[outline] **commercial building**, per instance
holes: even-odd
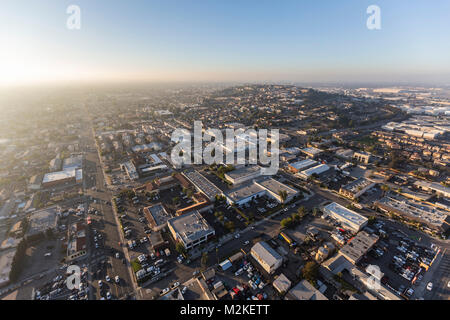
[[[416,221],[422,223],[431,229],[440,232],[446,232],[450,227],[450,216],[447,211],[432,206],[422,202],[412,200],[399,195],[390,195],[382,198],[374,203],[376,207],[385,212],[391,212],[410,220]]]
[[[444,196],[445,197],[450,198],[450,188],[435,182],[429,182],[420,180],[413,183],[416,187],[429,192]]]
[[[342,224],[343,228],[348,229],[354,232],[358,232],[362,228],[367,225],[368,219],[352,210],[348,209],[341,205],[334,202],[326,206],[322,209],[324,213]]]
[[[250,253],[252,257],[256,260],[267,273],[270,274],[274,273],[282,264],[282,257],[272,248],[266,243],[266,242],[262,241],[255,244],[252,248]]]
[[[260,176],[261,176],[261,167],[260,167],[256,165],[250,165],[252,166],[248,166],[228,172],[224,175],[226,179],[232,183],[233,184],[239,184],[256,178]]]
[[[82,182],[83,174],[82,169],[69,168],[69,169],[61,171],[55,172],[46,173],[43,178],[42,183],[42,188],[48,188],[60,185],[67,184],[73,184]]]
[[[31,214],[29,218],[29,223],[28,230],[26,236],[29,237],[37,234],[42,233],[49,229],[56,230],[57,224],[57,215],[58,209],[55,205],[55,207],[51,207],[41,210],[36,211]]]
[[[86,224],[78,222],[71,225],[68,229],[68,238],[69,240],[67,246],[67,254],[66,261],[73,261],[80,258],[85,256],[87,251],[87,245]]]
[[[68,158],[64,159],[62,169],[63,170],[82,169],[83,167],[83,163],[84,157],[81,155],[75,155],[77,156],[72,156]]]
[[[361,162],[367,164],[372,160],[372,155],[366,152],[360,151],[359,152],[355,152],[353,155],[353,159],[355,159],[359,162]]]
[[[131,160],[122,164],[121,167],[126,173],[128,175],[129,179],[133,181],[138,179],[139,177],[137,169],[133,161]]]
[[[199,212],[193,212],[170,219],[167,224],[173,238],[177,241],[181,242],[184,246],[186,250],[188,250],[208,241],[210,239],[215,236],[215,231],[201,215]]]
[[[242,184],[232,189],[225,193],[225,196],[227,200],[227,203],[231,204],[242,205],[252,200],[256,199],[265,195],[267,191],[259,185],[254,183],[255,182],[251,182],[246,184]]]
[[[152,206],[146,207],[143,210],[144,214],[153,230],[156,231],[162,230],[163,228],[167,226],[167,224],[168,220],[172,218],[172,214],[171,216],[166,210],[162,203],[159,203]]]
[[[296,189],[271,178],[264,179],[255,181],[255,184],[259,185],[262,188],[266,190],[266,194],[281,203],[290,201],[299,194],[299,191]],[[280,192],[285,193],[286,197],[284,201],[280,194]]]
[[[272,284],[275,289],[280,293],[287,293],[291,286],[291,282],[284,274],[280,274],[273,282]]]
[[[267,196],[272,198],[276,200],[281,203],[291,201],[297,194],[298,196],[299,191],[278,181],[271,178],[262,178],[249,183],[239,185],[225,193],[225,196],[227,200],[227,203],[231,204],[242,205],[250,201],[262,196]],[[287,197],[284,201],[280,195],[280,192],[284,192]]]
[[[318,165],[302,171],[298,173],[298,176],[303,179],[306,180],[314,175],[320,175],[329,171],[330,169],[330,167],[328,165],[324,164],[320,164]]]
[[[306,280],[302,280],[287,293],[285,297],[285,300],[329,300],[323,294]]]
[[[377,235],[368,233],[364,231],[361,231],[344,246],[340,249],[339,253],[345,257],[349,261],[353,264],[358,263],[361,258],[376,244],[379,239]]]
[[[377,184],[368,179],[364,178],[360,178],[340,188],[339,193],[346,197],[351,199],[353,200],[358,198]]]
[[[313,147],[308,147],[300,150],[309,157],[311,158],[315,158],[316,157],[323,152],[323,150]]]
[[[317,161],[310,159],[306,159],[304,160],[298,161],[290,164],[288,165],[288,169],[293,173],[297,173],[303,170],[304,170],[308,169],[317,164]]]
[[[209,201],[213,201],[215,199],[216,195],[222,195],[222,191],[218,188],[210,181],[197,171],[196,170],[192,170],[190,171],[184,172],[182,173],[189,181],[198,191],[203,193],[208,199]]]
[[[353,150],[349,149],[340,149],[335,152],[336,156],[343,159],[348,160],[352,159],[354,152]]]
[[[12,262],[14,258],[16,251],[15,247],[14,249],[5,250],[0,252],[0,288],[9,284],[9,277],[12,266]]]

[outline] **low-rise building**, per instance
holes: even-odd
[[[147,207],[144,208],[143,211],[150,225],[154,231],[159,231],[166,227],[167,225],[168,220],[172,218],[172,216],[165,208],[162,203],[160,203]]]
[[[282,265],[282,259],[281,255],[272,248],[266,243],[266,242],[262,241],[255,244],[252,248],[250,252],[251,255],[269,275],[273,273]]]
[[[360,152],[355,152],[353,155],[353,159],[355,159],[359,162],[361,162],[367,164],[371,162],[373,157],[372,156],[372,155],[368,153],[363,151],[358,151]]]
[[[374,187],[377,184],[372,181],[366,178],[362,177],[340,188],[339,193],[353,200],[358,198],[366,192]]]
[[[215,236],[215,231],[201,215],[199,212],[191,212],[193,213],[186,214],[170,219],[167,224],[170,232],[175,240],[181,242],[184,246],[186,250],[188,250],[208,241],[210,239]]]
[[[256,165],[250,165],[252,166],[241,167],[243,168],[233,170],[228,172],[224,175],[227,180],[233,184],[239,184],[256,178],[260,176],[261,176],[261,167]]]
[[[323,213],[329,216],[342,224],[343,228],[348,229],[354,232],[357,232],[367,225],[368,219],[352,210],[348,209],[341,205],[335,202],[327,205],[323,208]]]
[[[329,300],[322,293],[306,280],[302,280],[287,293],[285,297],[285,300]]]

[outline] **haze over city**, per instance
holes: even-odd
[[[375,4],[381,8],[381,30],[370,30],[366,27],[367,9],[372,1],[284,1],[276,4],[272,1],[135,1],[131,4],[123,1],[26,1],[3,1],[0,16],[2,48],[0,55],[0,84],[6,85],[72,82],[163,81],[199,82],[204,81],[254,81],[351,82],[374,81],[449,83],[450,77],[449,1],[434,1],[432,6],[426,1],[379,1]],[[67,8],[75,3],[81,10],[81,29],[69,30],[66,26]]]
[[[293,0],[69,0],[2,0],[0,6],[0,262],[0,300],[35,300],[33,308],[43,306],[47,317],[50,303],[69,299],[71,306],[82,300],[100,301],[108,307],[95,309],[102,316],[116,305],[128,316],[159,316],[154,311],[163,311],[164,318],[230,318],[239,315],[276,318],[290,310],[302,317],[308,307],[322,318],[336,318],[336,314],[365,315],[351,305],[353,301],[450,300],[450,2],[414,0],[325,0],[321,1]],[[424,306],[416,301],[400,311],[413,310]],[[77,315],[97,315],[76,306]],[[127,309],[116,303],[121,299],[131,301]],[[140,313],[135,300],[147,300]],[[308,303],[320,299],[323,306]]]

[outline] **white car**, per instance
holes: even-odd
[[[115,278],[115,282],[118,283],[120,282],[120,280],[119,276],[116,276]]]
[[[434,283],[430,282],[426,285],[428,286],[426,287],[428,291],[431,291],[433,288],[433,284]]]
[[[244,242],[244,245],[248,245],[250,243],[248,239],[247,241]]]
[[[100,279],[98,282],[98,286],[101,287],[102,287],[103,283]]]
[[[106,297],[108,300],[111,300],[112,297],[110,292],[107,292]]]
[[[240,238],[240,234],[239,233],[235,235],[236,240],[237,239]]]
[[[110,280],[112,279],[108,276],[110,275],[106,275],[105,280],[108,282],[112,281]]]

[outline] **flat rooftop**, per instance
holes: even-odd
[[[168,222],[174,230],[186,243],[194,241],[208,235],[215,231],[201,215],[198,211],[179,216],[171,219]]]
[[[251,248],[251,251],[255,253],[260,259],[264,261],[270,266],[276,265],[277,261],[278,261],[282,259],[281,255],[277,252],[265,242],[261,241],[257,243]]]
[[[173,217],[169,214],[161,203],[159,203],[145,208],[144,207],[144,211],[147,211],[148,213],[152,218],[157,226],[164,225],[168,220],[172,218]]]
[[[73,178],[76,178],[77,173],[77,169],[70,169],[66,170],[47,173],[44,175],[42,183],[56,182],[57,181]]]
[[[306,169],[317,164],[317,161],[310,159],[306,159],[304,160],[295,162],[290,164],[290,166],[294,168],[299,171]]]
[[[241,167],[243,168],[233,170],[226,173],[225,176],[227,176],[231,178],[232,179],[236,179],[245,178],[249,176],[253,176],[254,175],[261,171],[261,167],[257,165],[251,165],[253,166]]]
[[[330,168],[328,165],[324,164],[320,164],[318,165],[300,172],[303,175],[308,176],[308,177],[313,175],[314,174],[320,174],[329,170]]]
[[[341,205],[335,202],[332,203],[324,207],[324,209],[329,211],[336,215],[340,216],[343,219],[354,224],[361,225],[368,221],[369,220],[365,217],[352,210],[348,209]]]
[[[262,192],[265,192],[265,189],[260,186],[259,185],[252,182],[244,184],[242,184],[237,187],[235,187],[225,193],[227,197],[234,202],[238,202],[239,201],[250,197],[255,196]]]
[[[360,178],[356,180],[351,182],[343,187],[341,187],[345,190],[355,194],[368,187],[373,184],[375,183],[370,180],[365,178]]]
[[[378,240],[380,238],[376,235],[372,235],[364,231],[361,231],[342,248],[341,247],[340,253],[351,262],[355,264],[367,253]]]
[[[52,229],[56,228],[57,222],[57,214],[58,210],[56,206],[41,210],[35,211],[30,215],[29,220],[29,226],[27,234],[28,236],[36,234],[41,232],[45,232],[48,229]]]
[[[328,300],[322,293],[313,286],[306,280],[302,280],[295,286],[290,290],[288,292],[285,298],[287,300]]]
[[[183,173],[184,176],[195,186],[210,199],[214,199],[216,195],[221,195],[222,191],[210,181],[202,175],[197,171],[195,170],[191,170],[193,171],[188,171]]]
[[[287,193],[287,197],[295,196],[299,192],[298,190],[280,182],[272,178],[267,178],[265,179],[256,181],[255,183],[266,189],[268,191],[274,194],[278,195],[280,191],[284,191]]]
[[[312,155],[314,156],[319,154],[324,151],[323,150],[313,147],[306,147],[308,148],[301,149],[301,151],[308,155]]]

